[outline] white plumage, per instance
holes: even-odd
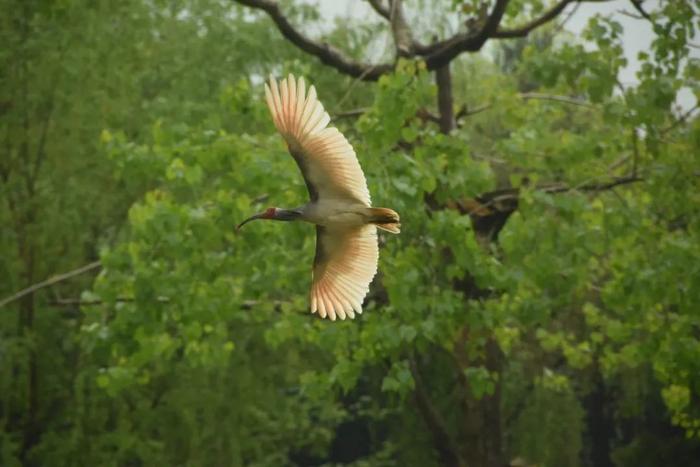
[[[278,84],[273,78],[265,87],[266,100],[276,127],[286,141],[289,150],[300,168],[309,192],[310,203],[293,210],[272,208],[243,222],[240,226],[252,219],[303,220],[317,225],[317,240],[310,297],[311,312],[332,320],[350,318],[362,312],[362,303],[369,290],[369,285],[376,273],[378,260],[377,227],[393,233],[399,233],[399,215],[389,208],[371,208],[371,200],[365,177],[352,147],[340,131],[328,125],[330,118],[317,98],[315,89],[312,85],[307,93],[303,78],[297,80],[291,75]]]

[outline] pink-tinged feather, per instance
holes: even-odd
[[[345,199],[349,202],[357,202],[369,207],[371,202],[366,180],[353,149],[345,137],[335,127],[327,127],[331,119],[317,98],[315,86],[308,86],[308,94],[305,81],[301,78],[297,81],[291,74],[289,77],[278,82],[271,78],[269,85],[266,89],[266,100],[276,127],[294,151],[298,162],[309,170],[302,169],[308,185],[312,186],[319,197],[338,199]]]
[[[362,312],[361,303],[369,289],[369,285],[376,273],[378,258],[378,251],[376,230],[373,224],[353,229],[332,229],[328,228],[318,231],[317,240],[320,251],[317,255],[317,261],[314,266],[312,290],[313,295],[326,302],[326,310],[331,319],[335,316],[341,319],[351,318]]]
[[[364,219],[372,209],[367,183],[354,150],[342,133],[333,127],[329,127],[330,117],[319,100],[314,85],[308,86],[303,78],[296,79],[290,75],[277,83],[271,76],[269,84],[265,86],[265,98],[275,125],[285,140],[305,179],[315,211],[308,213],[306,219],[323,227],[317,227],[317,252],[310,295],[310,311],[330,320],[352,318],[362,313],[362,303],[369,290],[369,285],[377,272],[378,252],[376,225],[394,221],[367,219],[370,224],[359,227],[356,219]]]

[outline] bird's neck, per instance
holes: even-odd
[[[275,212],[275,216],[272,220],[285,221],[293,221],[301,218],[303,214],[303,210],[301,208],[293,209],[289,209],[277,208]]]

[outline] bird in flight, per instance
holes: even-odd
[[[350,318],[362,312],[362,303],[369,289],[369,285],[377,272],[378,256],[377,228],[396,234],[400,233],[400,217],[393,209],[371,207],[371,200],[365,177],[352,146],[337,128],[329,126],[330,117],[318,99],[313,85],[307,92],[303,78],[297,80],[291,75],[277,83],[271,76],[269,85],[265,84],[265,94],[274,124],[286,142],[289,151],[299,167],[307,187],[310,201],[301,207],[290,209],[272,207],[243,221],[236,229],[253,220],[262,219],[285,221],[302,220],[316,225],[316,247],[310,295],[310,311],[330,320]]]

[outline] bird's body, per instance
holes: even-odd
[[[298,81],[291,75],[278,84],[272,79],[265,89],[267,102],[275,125],[286,141],[289,151],[299,166],[309,191],[310,203],[295,209],[271,208],[242,222],[239,227],[252,220],[265,219],[289,221],[302,220],[316,225],[317,239],[311,291],[311,311],[334,320],[338,317],[344,319],[362,311],[362,301],[368,292],[370,282],[376,273],[378,260],[377,228],[399,234],[399,215],[391,209],[371,207],[371,201],[365,178],[351,145],[336,128],[327,126],[330,118],[316,98],[316,92],[312,85],[307,96],[303,78]]]
[[[328,227],[350,228],[357,227],[367,224],[367,207],[353,200],[331,199],[323,199],[316,202],[311,202],[304,206],[302,220],[321,226]]]
[[[384,222],[391,224],[398,222],[396,213],[386,208],[372,208],[352,200],[332,199],[325,199],[313,202],[307,204],[301,208],[302,212],[300,219],[317,225],[326,227],[349,228],[358,227],[369,224],[373,224],[380,228],[384,228]],[[392,228],[386,230],[396,233]]]

